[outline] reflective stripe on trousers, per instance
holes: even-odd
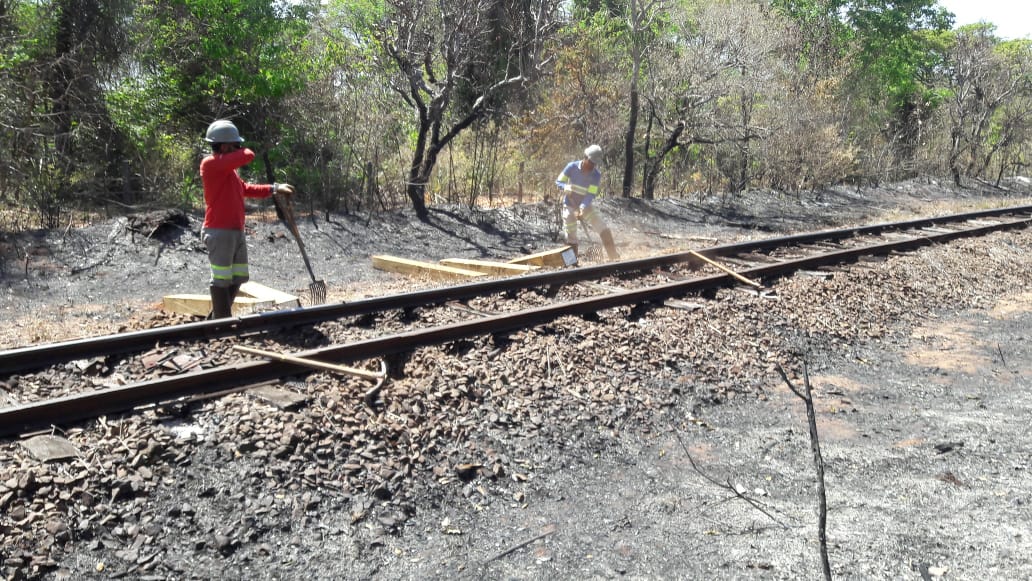
[[[562,211],[562,216],[565,226],[566,243],[570,244],[578,244],[578,221],[576,209],[564,204]],[[581,214],[580,219],[590,226],[596,232],[600,232],[607,229],[607,226],[602,219],[600,213],[592,206],[588,206]]]

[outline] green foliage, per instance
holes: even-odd
[[[597,16],[601,15],[608,18],[618,18],[626,12],[630,0],[574,0],[572,3],[574,20],[589,20]]]
[[[979,177],[1027,168],[1032,106],[1030,41],[1000,41],[989,24],[950,30],[951,16],[932,0],[738,0],[575,0],[569,3],[529,0],[160,0],[0,0],[0,198],[33,209],[42,224],[55,224],[70,204],[153,203],[195,206],[201,202],[196,163],[208,149],[201,139],[206,124],[218,117],[233,118],[260,158],[243,172],[247,179],[291,181],[316,208],[339,210],[395,207],[399,199],[422,199],[419,184],[472,204],[482,192],[508,190],[522,160],[529,181],[550,184],[559,163],[591,141],[604,144],[611,164],[605,188],[617,189],[619,146],[626,143],[625,168],[648,184],[665,183],[673,191],[764,185],[801,190],[866,175],[892,177],[885,169],[917,168]],[[979,79],[959,79],[953,66],[961,48],[978,57]]]
[[[3,111],[0,123],[0,185],[9,194],[39,212],[43,223],[50,223],[75,206],[96,204],[114,194],[125,199],[125,180],[119,164],[121,141],[112,124],[102,98],[106,83],[115,73],[125,48],[122,26],[129,8],[127,0],[56,0],[41,2],[15,1],[0,5],[0,102]]]
[[[286,99],[305,88],[321,66],[305,44],[310,30],[311,6],[306,3],[285,4],[269,0],[147,0],[136,5],[131,36],[137,48],[135,74],[122,76],[105,97],[118,126],[128,139],[138,167],[158,190],[180,192],[173,197],[181,203],[193,203],[199,196],[187,192],[196,187],[196,165],[205,148],[199,139],[208,123],[219,117],[234,118],[246,138],[259,143],[289,139],[280,118]],[[253,177],[260,182],[265,176],[257,175]],[[179,186],[186,178],[187,188]],[[271,159],[280,160],[274,153]]]
[[[857,87],[873,99],[884,98],[890,109],[901,110],[926,99],[928,87],[924,80],[937,64],[934,33],[949,30],[952,24],[952,15],[933,0],[774,0],[773,6],[796,22],[809,37],[807,50],[811,57],[818,56],[812,49],[824,50],[823,56],[851,53],[855,56],[854,78]]]
[[[172,119],[182,113],[205,114],[212,118],[230,111],[246,115],[266,103],[279,100],[304,86],[314,73],[315,64],[302,45],[308,32],[307,13],[298,6],[298,11],[280,11],[277,3],[266,0],[176,0],[171,2],[153,0],[139,3],[137,17],[141,25],[135,37],[138,45],[148,47],[138,55],[145,72],[142,96],[149,97],[165,94],[162,104]]]

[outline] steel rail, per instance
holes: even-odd
[[[112,355],[147,349],[157,344],[216,338],[314,324],[346,317],[373,314],[391,310],[408,309],[489,295],[572,283],[596,278],[649,270],[674,264],[698,262],[695,252],[709,258],[769,250],[785,246],[879,234],[890,231],[924,228],[982,218],[997,218],[1010,215],[1032,214],[1032,206],[1015,206],[944,216],[812,232],[716,246],[697,251],[688,251],[647,258],[627,260],[573,269],[568,269],[417,291],[338,303],[263,313],[227,319],[197,322],[145,330],[16,348],[0,352],[0,377],[73,360]]]
[[[195,394],[217,392],[236,387],[264,382],[300,373],[310,373],[311,369],[290,361],[266,360],[225,366],[194,373],[72,395],[0,409],[0,437],[43,428],[56,424],[64,424]],[[732,284],[735,280],[727,273],[662,284],[646,288],[618,291],[605,295],[528,309],[520,312],[485,317],[465,322],[411,331],[345,344],[304,351],[293,355],[333,363],[343,363],[410,352],[416,349],[484,335],[503,335],[513,331],[551,322],[562,316],[584,315],[602,310],[630,305],[655,304],[663,300]],[[851,262],[861,257],[908,250],[965,237],[979,236],[1000,230],[1026,227],[1032,224],[1032,217],[1008,222],[842,250],[741,270],[740,274],[756,279],[777,277],[795,271]]]

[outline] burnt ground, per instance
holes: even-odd
[[[174,293],[207,293],[207,256],[199,237],[202,215],[157,211],[100,221],[91,225],[16,234],[0,233],[0,310],[14,325],[0,330],[0,348],[117,331],[121,327],[168,323],[160,311],[161,297]],[[787,233],[885,221],[927,213],[946,214],[973,208],[1020,203],[1022,190],[956,190],[928,180],[875,189],[837,188],[813,196],[756,192],[736,197],[717,195],[649,202],[606,197],[600,204],[625,258]],[[538,202],[489,210],[454,207],[432,209],[430,223],[419,222],[408,212],[370,216],[330,216],[310,214],[298,224],[317,279],[327,282],[330,300],[379,295],[423,284],[372,269],[370,255],[387,254],[431,262],[446,257],[505,259],[554,247],[560,238],[555,202]],[[293,239],[266,202],[251,206],[247,224],[252,281],[302,296],[311,281]],[[597,235],[581,235],[584,246],[599,246]]]
[[[67,541],[58,560],[38,570],[20,565],[10,546],[0,553],[5,576],[57,578],[351,578],[588,579],[605,578],[810,579],[819,577],[814,508],[814,472],[803,406],[772,368],[741,385],[711,385],[713,375],[685,368],[638,381],[675,396],[649,413],[610,421],[587,420],[540,430],[554,438],[536,446],[506,443],[526,470],[503,479],[433,486],[433,472],[403,519],[362,517],[371,507],[324,490],[267,527],[260,541],[229,551],[215,550],[192,529],[131,552],[104,536]],[[891,288],[849,286],[816,298],[810,281],[792,279],[764,311],[779,340],[735,333],[735,318],[712,320],[728,337],[712,356],[761,342],[807,363],[817,406],[828,493],[828,540],[832,570],[838,579],[1032,578],[1032,488],[1028,418],[1032,416],[1032,292],[1032,235],[1014,232],[892,259],[856,280],[882,282]],[[175,322],[156,308],[163,294],[205,291],[206,257],[197,236],[198,216],[117,218],[87,227],[0,237],[0,286],[4,324],[0,346],[7,347]],[[876,189],[840,189],[801,197],[756,193],[736,199],[716,197],[648,203],[607,199],[602,207],[625,256],[707,246],[734,240],[1029,202],[1021,193],[951,189],[923,181]],[[383,253],[428,260],[449,257],[507,258],[553,246],[557,228],[550,203],[488,210],[439,209],[427,225],[408,216],[312,218],[300,225],[317,275],[330,285],[330,298],[338,301],[427,285],[370,269],[369,255]],[[140,503],[147,513],[178,516],[188,509],[197,522],[233,518],[236,513],[256,514],[247,497],[263,460],[207,446]],[[252,279],[275,288],[302,293],[309,282],[293,241],[269,210],[258,208],[249,221]],[[833,325],[880,325],[878,333],[795,334],[787,302],[810,302],[814,316]],[[0,485],[31,463],[14,442],[0,443]],[[864,310],[883,312],[888,302],[890,317],[868,322]],[[0,534],[16,526],[9,514],[0,520]],[[836,312],[842,293],[850,294],[851,308]],[[143,568],[158,553],[164,567]]]

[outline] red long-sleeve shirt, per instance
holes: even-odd
[[[245,218],[244,198],[266,198],[272,194],[272,186],[246,183],[240,178],[237,170],[254,160],[255,154],[252,150],[244,148],[229,153],[209,155],[203,159],[200,166],[206,209],[203,227],[212,228],[243,230]]]

